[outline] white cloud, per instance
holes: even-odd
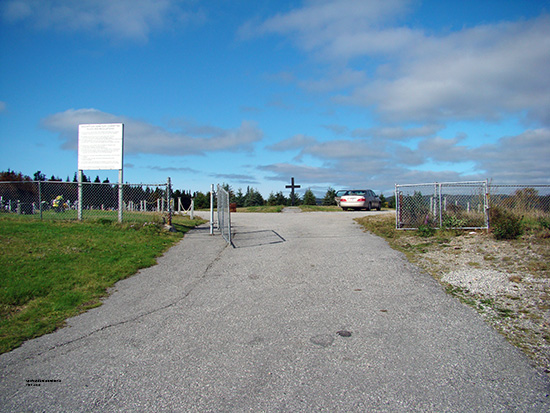
[[[394,122],[439,123],[446,121],[475,119],[496,120],[511,114],[545,125],[550,125],[550,18],[544,14],[535,19],[479,25],[441,34],[428,34],[419,28],[399,25],[397,18],[408,12],[414,4],[408,1],[328,0],[306,2],[305,6],[270,18],[259,24],[250,23],[246,29],[255,35],[274,34],[291,37],[299,48],[329,63],[325,74],[315,79],[296,79],[296,83],[307,90],[324,91],[342,90],[335,102],[373,108],[383,119]],[[351,87],[351,92],[343,91]]]
[[[451,139],[446,139],[439,137],[428,138],[421,141],[418,145],[418,151],[424,155],[424,156],[440,162],[453,162],[457,163],[464,162],[471,159],[472,150],[463,145],[458,144],[464,140],[464,136],[458,136]]]
[[[409,0],[393,0],[379,1],[357,0],[336,0],[328,1],[307,1],[305,7],[294,10],[286,14],[279,14],[258,25],[248,24],[245,28],[248,34],[265,34],[269,33],[288,34],[295,36],[300,47],[309,50],[324,48],[334,41],[355,32],[361,32],[367,27],[377,26],[382,22],[390,20],[408,10]]]
[[[268,150],[277,151],[285,151],[299,149],[309,145],[315,144],[318,141],[314,138],[301,134],[299,134],[294,136],[267,147]]]
[[[152,31],[163,30],[190,21],[203,19],[201,13],[188,10],[181,6],[181,2],[174,0],[80,0],[76,1],[68,0],[6,0],[0,8],[4,21],[14,23],[22,21],[30,24],[39,29],[51,29],[71,31],[81,31],[99,33],[105,36],[119,40],[129,39],[143,41],[147,39]]]
[[[59,134],[64,143],[64,149],[77,150],[78,125],[89,123],[124,123],[125,149],[126,153],[139,153],[181,156],[190,155],[202,155],[207,152],[218,151],[249,151],[253,149],[252,145],[262,139],[263,132],[253,123],[244,120],[238,128],[230,129],[208,126],[200,128],[200,136],[193,136],[181,132],[177,133],[168,131],[164,128],[124,116],[118,116],[93,109],[72,109],[47,117],[42,123],[44,127]]]
[[[501,183],[546,184],[550,184],[550,131],[547,127],[534,130],[529,130],[519,135],[510,137],[502,137],[497,143],[484,145],[472,152],[471,156],[476,162],[480,170],[486,171],[488,178],[492,178]]]
[[[406,128],[398,126],[386,127],[375,127],[363,129],[356,129],[352,131],[352,137],[364,137],[379,138],[399,140],[418,137],[425,137],[433,135],[443,128],[438,125],[425,125],[420,127],[416,127]]]
[[[254,178],[250,175],[236,174],[211,174],[211,176],[217,179],[226,180],[233,183],[236,183],[244,185],[257,185],[259,182]]]
[[[274,173],[267,179],[283,180],[290,175],[310,183],[335,185],[346,187],[355,186],[383,188],[391,188],[396,183],[438,182],[491,179],[499,183],[550,184],[550,129],[527,130],[520,135],[500,138],[496,143],[472,147],[466,144],[466,137],[460,134],[450,140],[438,136],[430,137],[420,140],[416,148],[411,148],[398,140],[367,138],[360,140],[337,140],[321,142],[314,138],[299,135],[274,145],[269,149],[276,150],[294,150],[300,153],[295,159],[300,160],[306,155],[323,162],[322,167],[313,167],[302,164],[281,163],[262,166],[261,170]],[[403,130],[385,131],[391,135],[402,134]],[[438,165],[438,170],[431,170],[434,164]],[[472,165],[465,171],[464,164]],[[428,127],[433,133],[437,128]],[[444,164],[446,168],[441,170]]]
[[[292,176],[299,177],[295,184],[300,185],[299,179],[309,183],[318,183],[333,182],[335,178],[334,170],[330,168],[297,165],[286,163],[278,163],[276,164],[259,166],[258,169],[264,171],[274,174],[265,178],[269,180],[282,181],[287,181]]]
[[[546,74],[550,72],[550,18],[545,16],[534,20],[516,23],[506,23],[467,29],[440,39],[428,40],[413,48],[412,60],[408,54],[398,65],[398,75],[391,77],[381,77],[355,91],[346,101],[362,105],[376,105],[378,112],[388,119],[438,122],[443,120],[464,119],[484,119],[495,120],[506,114],[520,114],[527,110],[533,118],[542,111],[550,112],[550,78]]]

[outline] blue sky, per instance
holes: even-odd
[[[78,123],[125,123],[124,181],[134,183],[160,183],[170,176],[176,189],[207,192],[211,183],[227,183],[235,190],[251,186],[267,197],[270,192],[284,191],[291,178],[322,197],[328,188],[362,187],[390,194],[396,184],[490,179],[498,183],[550,184],[550,0],[447,1],[395,0],[254,0],[3,0],[0,5],[0,170],[14,170],[32,176],[37,170],[66,179],[77,171]],[[84,171],[88,176],[118,180],[117,171]]]

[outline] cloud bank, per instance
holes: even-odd
[[[398,0],[383,1],[347,0],[309,1],[302,7],[283,14],[278,14],[259,23],[249,23],[240,29],[249,36],[277,35],[289,37],[297,47],[329,65],[324,75],[316,79],[296,79],[297,85],[307,90],[336,91],[351,87],[351,92],[338,94],[334,99],[339,103],[373,108],[382,120],[390,122],[417,122],[438,123],[451,120],[470,119],[497,120],[509,114],[525,114],[526,119],[541,125],[550,126],[550,48],[550,16],[544,15],[534,19],[481,25],[443,34],[429,34],[420,29],[398,24],[399,18],[411,12],[413,2]],[[371,62],[378,58],[384,63],[373,67]]]
[[[24,22],[38,29],[54,29],[63,31],[78,32],[98,33],[105,37],[121,40],[129,40],[146,41],[153,31],[165,30],[194,21],[202,21],[204,16],[198,11],[193,11],[184,7],[181,1],[169,0],[71,0],[7,0],[1,7],[2,16],[5,22],[14,23]],[[185,2],[188,8],[190,3]]]
[[[161,127],[128,117],[109,114],[96,109],[72,109],[49,116],[41,122],[43,127],[58,134],[62,141],[64,149],[77,150],[78,124],[99,123],[124,123],[125,152],[133,154],[155,154],[175,156],[203,155],[210,152],[226,151],[230,152],[241,151],[252,151],[254,143],[258,142],[262,139],[263,133],[253,122],[243,121],[238,128],[230,129],[225,129],[217,127],[207,126],[200,128],[200,135],[193,136],[183,132],[173,132]]]

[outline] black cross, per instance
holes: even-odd
[[[291,185],[286,185],[286,188],[290,188],[291,190],[291,205],[294,206],[295,198],[295,194],[294,190],[295,188],[299,188],[302,186],[298,185],[295,185],[294,181],[294,177],[292,177],[291,180]]]

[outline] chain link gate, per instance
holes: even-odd
[[[217,187],[216,197],[218,218],[218,229],[221,233],[222,237],[226,240],[228,244],[232,244],[231,237],[231,228],[230,205],[230,199],[229,194],[222,186],[218,184]]]
[[[488,186],[487,181],[472,181],[467,182],[432,183],[401,185],[396,184],[395,188],[396,204],[396,228],[405,230],[410,229],[417,229],[422,225],[437,228],[487,229],[489,224],[488,219]]]

